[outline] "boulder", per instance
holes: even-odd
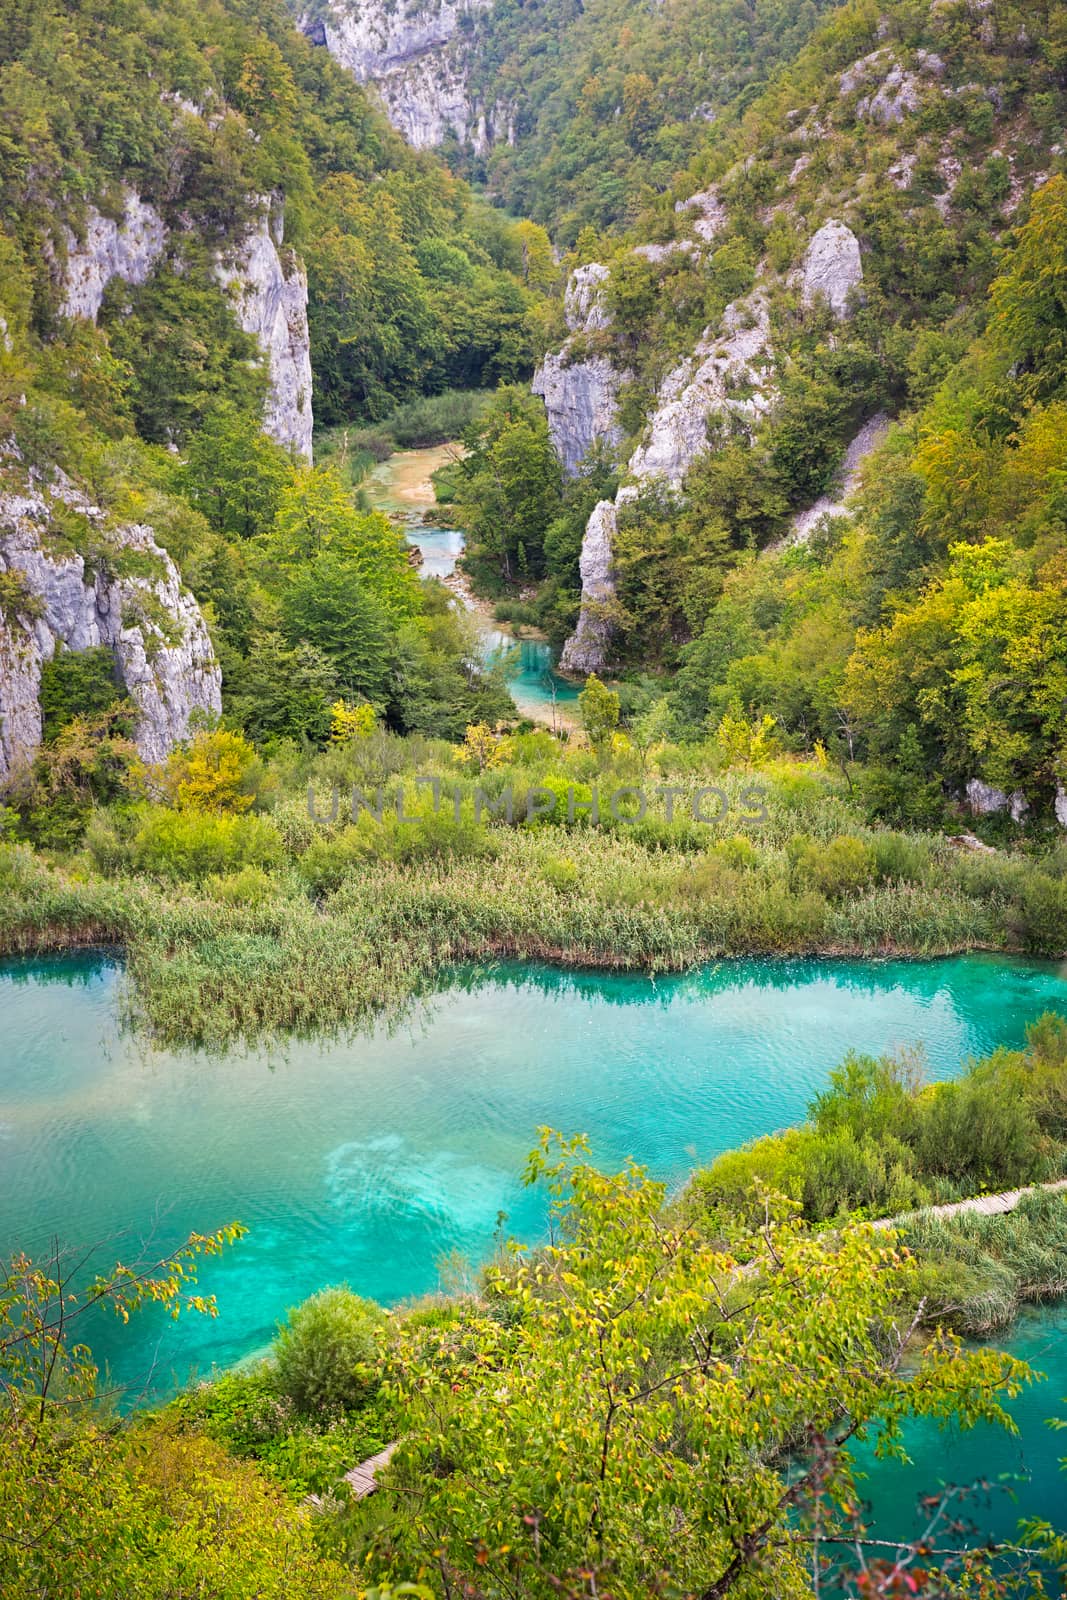
[[[839,319],[848,315],[851,295],[863,281],[863,270],[858,240],[848,226],[837,220],[830,220],[821,227],[812,238],[805,253],[801,269],[801,293],[804,304],[810,306],[821,300],[825,302]]]

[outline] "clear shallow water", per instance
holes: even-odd
[[[455,570],[458,557],[463,553],[464,541],[462,533],[457,530],[420,525],[407,526],[405,533],[407,543],[420,551],[424,560],[418,570],[419,577],[443,579],[451,575]]]
[[[738,963],[666,980],[517,968],[458,978],[403,1026],[333,1043],[298,1043],[274,1055],[154,1052],[118,1027],[116,1004],[123,971],[113,959],[91,955],[0,967],[0,1249],[41,1247],[53,1233],[76,1245],[130,1235],[103,1252],[111,1256],[153,1231],[159,1248],[240,1218],[251,1235],[204,1275],[205,1286],[218,1295],[220,1318],[172,1324],[144,1315],[124,1334],[108,1323],[94,1333],[95,1347],[124,1381],[139,1382],[154,1359],[159,1377],[237,1358],[267,1341],[284,1310],[324,1283],[346,1279],[360,1291],[390,1303],[437,1285],[437,1259],[454,1250],[476,1261],[490,1246],[498,1212],[508,1212],[511,1232],[537,1237],[542,1203],[517,1182],[539,1124],[591,1135],[595,1159],[606,1166],[632,1154],[670,1183],[726,1147],[795,1121],[845,1051],[923,1044],[932,1075],[948,1075],[967,1055],[1022,1041],[1025,1024],[1050,1006],[1067,1009],[1067,982],[1054,968],[975,957],[925,964]]]
[[[532,639],[517,639],[502,630],[494,630],[488,635],[490,654],[504,653],[514,657],[509,662],[506,680],[508,689],[519,712],[534,719],[550,719],[553,706],[562,711],[575,706],[579,692],[578,685],[559,676],[554,669],[554,653],[547,641]]]
[[[999,1541],[1017,1537],[1020,1517],[1044,1518],[1060,1530],[1067,1526],[1067,1475],[1060,1466],[1067,1453],[1064,1434],[1048,1427],[1049,1418],[1067,1417],[1067,1304],[1029,1309],[1019,1318],[1009,1336],[994,1341],[1044,1376],[1007,1407],[1019,1428],[1017,1436],[992,1426],[942,1432],[931,1422],[911,1423],[904,1434],[911,1462],[905,1465],[875,1460],[870,1445],[858,1447],[856,1454],[866,1478],[861,1490],[872,1509],[870,1536],[889,1539],[914,1537],[925,1530],[930,1515],[918,1509],[918,1499],[952,1485],[969,1487],[984,1479],[990,1489],[970,1494],[954,1513],[975,1532],[969,1544],[991,1537]]]
[[[381,510],[406,517],[404,532],[408,544],[421,551],[420,577],[444,580],[453,574],[465,543],[461,531],[423,522],[418,519],[438,510],[431,474],[449,458],[454,447],[446,445],[399,452],[372,470],[364,486],[372,501]],[[577,698],[578,687],[554,673],[554,656],[547,642],[534,640],[517,641],[505,631],[486,627],[487,654],[517,651],[506,675],[507,686],[521,715],[550,721],[553,707],[561,708]]]

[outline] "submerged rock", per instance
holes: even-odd
[[[23,595],[0,611],[0,778],[35,751],[43,735],[39,695],[42,666],[62,647],[74,651],[107,645],[114,656],[117,678],[138,709],[135,742],[144,760],[157,763],[188,733],[192,712],[221,713],[221,675],[202,613],[167,553],[155,541],[150,527],[137,524],[107,529],[103,513],[60,474],[47,488],[32,473],[25,487],[0,493],[0,570],[17,578]],[[51,507],[57,500],[84,520],[92,548],[88,555],[71,550],[68,542],[54,535]]]

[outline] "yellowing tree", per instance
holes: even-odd
[[[250,809],[255,797],[255,779],[259,764],[254,747],[243,735],[218,728],[198,732],[186,745],[172,752],[164,768],[163,785],[168,800],[180,810],[216,813],[238,814]]]
[[[376,729],[376,716],[373,706],[368,703],[350,705],[343,699],[338,699],[331,707],[331,719],[330,742],[336,744],[346,744],[358,739],[368,738]]]

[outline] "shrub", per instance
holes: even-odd
[[[135,869],[161,878],[199,881],[211,875],[227,874],[247,866],[267,869],[278,864],[283,856],[281,838],[273,823],[263,817],[172,811],[162,807],[147,809],[132,841],[131,858]]]
[[[257,785],[262,775],[260,763],[253,746],[243,735],[221,728],[199,730],[185,745],[173,750],[163,772],[163,787],[168,799],[181,810],[215,813],[242,813],[252,806]]]
[[[720,1208],[737,1215],[748,1215],[758,1221],[762,1218],[764,1206],[759,1196],[759,1185],[797,1200],[802,1193],[805,1152],[811,1141],[810,1132],[802,1129],[789,1129],[783,1133],[762,1137],[738,1149],[725,1152],[708,1167],[696,1173],[686,1191],[684,1205],[698,1214],[702,1211],[713,1212]]]
[[[1067,948],[1067,882],[1041,874],[1036,874],[1026,882],[1019,900],[1006,919],[1010,930],[1028,953],[1051,957],[1062,956]]]
[[[568,894],[573,892],[578,886],[579,875],[577,866],[571,859],[559,857],[551,857],[542,866],[541,875],[544,881],[559,893]]]
[[[248,865],[233,873],[208,876],[203,887],[210,898],[222,904],[256,906],[269,899],[276,891],[274,880],[260,866]]]
[[[109,646],[96,646],[83,651],[74,652],[61,647],[51,659],[42,665],[39,695],[45,743],[50,742],[76,717],[107,711],[122,700],[123,694],[117,682],[115,660]]]
[[[879,882],[899,882],[920,883],[928,876],[932,862],[931,844],[926,840],[894,832],[877,831],[866,841],[875,879]]]
[[[823,1221],[838,1214],[862,1209],[872,1216],[889,1216],[918,1206],[926,1196],[913,1173],[913,1157],[902,1141],[888,1136],[879,1141],[867,1136],[858,1138],[847,1126],[828,1134],[820,1134],[811,1141],[805,1152],[803,1191],[804,1215],[812,1221]]]
[[[950,1178],[965,1188],[1003,1189],[1031,1181],[1040,1175],[1039,1128],[1030,1106],[1022,1098],[1005,1094],[1005,1084],[999,1074],[973,1073],[957,1081],[935,1085],[923,1092],[919,1099],[920,1118],[915,1147],[922,1170]]]
[[[289,1312],[286,1323],[280,1327],[276,1345],[278,1388],[302,1413],[319,1416],[355,1409],[370,1397],[378,1385],[377,1350],[387,1319],[379,1306],[354,1294],[346,1285],[322,1290]]]
[[[874,872],[874,862],[870,851],[862,841],[851,835],[839,835],[824,845],[801,836],[790,843],[789,854],[795,877],[799,884],[835,900],[852,894],[869,882]]]

